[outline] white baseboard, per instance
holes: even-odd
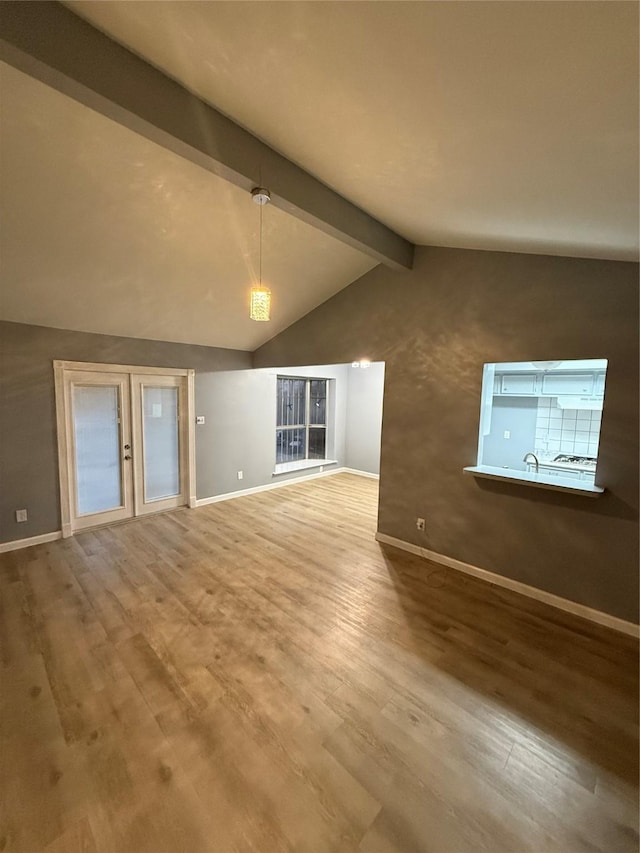
[[[365,477],[378,479],[378,475],[349,468],[340,467],[325,471],[306,475],[278,482],[201,499],[190,497],[188,504],[190,508],[203,506],[240,497],[296,484],[302,482],[341,473],[349,473]],[[64,538],[61,530],[23,539],[0,543],[0,553],[8,552],[54,541]],[[73,535],[69,524],[66,536]]]
[[[330,470],[302,476],[291,479],[227,493],[206,498],[198,499],[197,504],[198,507],[246,496],[262,492],[294,485],[302,482],[334,475],[340,473],[344,473],[348,470],[344,468],[335,468]]]
[[[340,470],[344,473],[348,473],[363,477],[372,479],[379,480],[380,478],[379,474],[363,471],[358,469],[354,469],[345,467]]]
[[[377,541],[387,544],[437,563],[480,579],[484,581],[521,594],[549,605],[636,638],[640,638],[640,626],[622,619],[515,580],[438,553],[406,541],[378,532],[375,537]]]
[[[55,531],[32,537],[0,543],[0,553],[12,551],[58,540],[62,538],[62,531]]]

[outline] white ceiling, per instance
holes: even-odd
[[[246,192],[0,62],[0,81],[2,86],[0,248],[2,260],[1,319],[76,330],[252,350],[373,267],[376,261],[273,207],[264,208],[262,279],[273,291],[272,322],[258,323],[248,319],[249,288],[258,280],[260,210]]]
[[[66,5],[170,75],[358,205],[415,243],[625,259],[638,257],[638,4],[631,2],[295,2],[82,2]]]
[[[403,236],[417,243],[635,260],[638,250],[638,6],[631,2],[134,2],[119,2],[68,2],[68,6],[180,82]],[[375,265],[374,260],[272,207],[265,210],[263,279],[274,288],[273,322],[258,325],[247,318],[248,288],[256,278],[258,209],[243,191],[13,69],[2,65],[2,202],[0,210],[3,319],[83,330],[252,350]]]

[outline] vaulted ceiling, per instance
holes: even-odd
[[[255,281],[258,252],[258,211],[249,198],[250,176],[231,180],[158,138],[140,134],[105,111],[19,71],[10,52],[2,69],[2,315],[5,319],[99,332],[253,349],[387,257],[367,235],[380,226],[385,240],[398,236],[412,243],[634,260],[638,252],[638,6],[630,2],[125,2],[68,2],[67,7],[309,173],[320,195],[328,186],[339,209],[342,196],[370,217],[355,236],[356,208],[332,224],[328,202],[305,216],[305,203],[282,192],[282,203],[264,210],[263,275],[274,292],[273,322],[259,325],[247,319],[248,287]]]
[[[4,65],[2,72],[2,202],[0,206],[2,241],[2,319],[93,332],[252,350],[374,266],[376,261],[273,206],[263,211],[263,280],[273,288],[273,322],[257,324],[248,317],[249,289],[259,278],[259,210],[247,192],[14,69]]]

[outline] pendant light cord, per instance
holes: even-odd
[[[261,203],[260,208],[259,227],[260,231],[259,238],[259,286],[262,287],[262,243],[263,221],[263,206]],[[262,187],[262,164],[260,161],[259,168],[259,186]]]
[[[263,205],[259,205],[260,209],[260,225],[259,248],[259,284],[262,288],[262,232],[263,226],[262,221],[263,209]]]

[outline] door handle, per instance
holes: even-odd
[[[128,454],[124,456],[124,460],[131,460],[131,455],[128,455]]]

